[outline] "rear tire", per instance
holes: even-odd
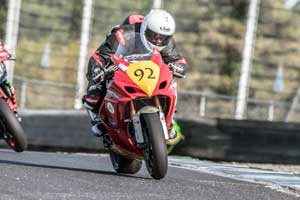
[[[160,119],[158,113],[145,113],[141,115],[142,127],[144,127],[143,131],[145,135],[147,146],[144,153],[145,155],[145,161],[149,174],[155,179],[160,179],[164,178],[167,172],[168,166],[168,157],[165,138],[164,139],[164,134]]]
[[[16,117],[14,113],[3,99],[0,99],[0,111],[1,129],[2,127],[1,133],[3,134],[4,138],[7,143],[14,151],[19,152],[23,152],[27,147],[27,139],[23,129],[20,123]]]
[[[110,157],[114,170],[119,173],[130,174],[134,174],[138,172],[141,168],[142,164],[142,161],[127,158],[111,150],[109,150]]]

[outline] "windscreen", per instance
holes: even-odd
[[[124,38],[124,40],[125,42],[120,43],[117,49],[116,54],[118,56],[123,58],[130,62],[136,61],[147,60],[151,59],[152,52],[150,48],[145,45],[145,41],[144,43],[141,38],[140,33],[132,32],[134,33],[125,33]]]

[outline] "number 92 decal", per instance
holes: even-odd
[[[134,76],[138,77],[139,78],[138,81],[141,81],[144,77],[148,79],[154,79],[156,78],[153,73],[153,69],[149,68],[145,68],[144,70],[142,69],[136,69],[134,72]]]

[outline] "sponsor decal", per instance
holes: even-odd
[[[114,112],[114,107],[113,106],[109,101],[107,104],[107,108],[110,113],[114,114],[115,110]]]
[[[161,25],[160,30],[166,32],[170,32],[170,28],[168,27],[162,26]]]
[[[126,71],[128,68],[129,67],[121,63],[118,65],[119,69],[123,70],[121,71]]]

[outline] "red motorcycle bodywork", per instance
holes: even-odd
[[[0,63],[5,66],[5,61],[9,60],[10,56],[9,52],[5,49],[4,45],[0,42]],[[12,110],[16,112],[17,108],[17,107],[16,103],[13,103],[11,99],[5,97],[3,93],[1,91],[0,94],[0,98],[1,98],[5,99],[7,103]]]
[[[128,131],[128,120],[132,119],[132,114],[128,115],[129,104],[136,99],[143,98],[150,98],[156,96],[162,96],[167,97],[169,106],[165,114],[165,118],[167,127],[170,128],[177,98],[176,89],[172,84],[173,76],[167,65],[163,61],[159,51],[154,50],[151,61],[157,64],[160,68],[160,75],[154,91],[151,97],[150,97],[137,86],[128,76],[123,70],[117,70],[114,74],[114,79],[108,90],[99,112],[101,119],[104,119],[105,126],[113,142],[113,148],[118,151],[131,157],[138,159],[143,159],[143,153],[137,146],[133,138]],[[126,87],[134,88],[134,92],[126,90]]]

